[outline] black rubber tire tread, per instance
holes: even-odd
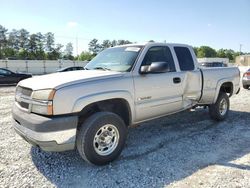
[[[104,165],[109,163],[117,158],[120,154],[125,144],[125,142],[127,134],[127,127],[122,119],[116,114],[109,112],[97,112],[86,119],[86,120],[81,126],[77,133],[76,144],[77,149],[81,157],[86,161],[91,164],[98,165]],[[93,146],[93,140],[96,133],[101,126],[105,125],[106,124],[110,124],[115,125],[119,132],[119,142],[116,148],[111,154],[106,156],[102,156],[96,153]]]
[[[216,103],[209,106],[209,111],[210,117],[214,120],[219,121],[223,121],[227,116],[229,111],[230,105],[230,103],[229,98],[227,94],[223,92],[221,92],[218,97]],[[220,102],[223,98],[226,99],[227,103],[227,111],[225,115],[221,115],[219,111],[219,106]]]
[[[248,89],[250,87],[247,85],[243,85],[244,90],[245,89]]]

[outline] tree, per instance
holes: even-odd
[[[55,41],[54,36],[54,34],[50,32],[49,32],[45,34],[44,37],[44,42],[45,52],[47,53],[46,56],[47,56],[46,58],[51,60],[55,59],[54,54],[53,54],[55,42],[53,41]]]
[[[72,60],[74,59],[73,54],[73,44],[70,42],[69,44],[68,42],[65,48],[64,55],[65,53],[64,58],[66,58]]]
[[[45,50],[47,52],[52,52],[54,49],[55,42],[53,41],[55,41],[54,36],[54,34],[50,32],[46,33],[44,36]]]
[[[13,49],[17,52],[18,52],[20,48],[19,45],[19,35],[18,37],[19,32],[17,30],[13,29],[9,34],[7,42],[8,46],[8,47]]]
[[[226,57],[225,49],[219,49],[217,52],[217,57],[223,58],[227,58]]]
[[[7,58],[8,57],[15,57],[17,53],[13,48],[6,47],[2,49],[2,53],[3,57]]]
[[[30,35],[29,43],[28,46],[29,58],[32,59],[36,59],[37,44],[36,39],[37,39],[36,34],[31,34],[33,35]]]
[[[102,46],[102,49],[106,49],[107,48],[112,47],[112,42],[109,40],[104,40],[101,46]]]
[[[227,59],[232,60],[239,54],[237,53],[231,49],[219,49],[217,52],[217,56],[223,58],[229,58]]]
[[[199,58],[208,57],[216,57],[217,54],[215,50],[212,48],[208,46],[201,46],[201,47],[197,49],[197,55]]]
[[[193,47],[194,52],[197,57],[198,50],[198,47]]]
[[[92,58],[96,55],[89,53],[91,52],[85,52],[83,51],[80,55],[78,59],[78,60],[83,61],[88,61],[92,60]]]
[[[36,57],[38,60],[42,60],[45,59],[44,43],[44,36],[39,32],[37,33],[36,34]]]
[[[130,44],[133,43],[127,40],[118,40],[117,43],[117,45],[121,45]]]
[[[0,58],[3,58],[3,50],[6,46],[7,42],[6,38],[6,34],[8,30],[4,27],[1,25],[0,26]]]
[[[117,41],[115,40],[114,39],[111,43],[111,47],[117,46]]]
[[[89,42],[88,47],[89,45],[89,51],[93,53],[93,54],[97,54],[98,53],[102,50],[102,46],[99,44],[97,39],[93,39]]]
[[[63,46],[62,44],[56,44],[56,46],[54,50],[54,56],[57,60],[58,59],[62,58],[62,53],[61,48],[62,50]]]
[[[226,57],[230,60],[233,60],[235,58],[235,54],[237,54],[231,49],[227,49],[225,52]]]
[[[30,59],[36,59],[40,60],[45,59],[44,44],[43,46],[44,39],[43,41],[44,37],[43,36],[40,32],[35,34],[30,35],[28,48],[29,56]]]
[[[17,55],[18,59],[22,59],[25,60],[29,58],[29,52],[25,49],[21,48],[23,49],[20,49]]]
[[[19,42],[18,40],[19,45],[19,49],[28,50],[29,40],[29,32],[27,30],[23,29],[22,29],[18,31],[18,36]]]

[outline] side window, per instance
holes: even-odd
[[[179,64],[181,70],[184,71],[194,70],[194,64],[192,56],[189,49],[185,47],[174,47],[175,53],[176,53]]]
[[[151,47],[146,54],[143,60],[142,65],[151,65],[152,62],[165,62],[169,64],[170,70],[172,72],[176,71],[174,61],[171,52],[169,48],[165,46],[159,46],[155,47]]]
[[[0,74],[3,75],[10,75],[11,73],[11,72],[1,69],[0,70]]]

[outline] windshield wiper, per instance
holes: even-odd
[[[111,69],[104,67],[95,67],[92,69],[97,70],[103,70],[108,71],[106,70],[111,70]]]

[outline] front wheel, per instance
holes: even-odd
[[[83,123],[78,131],[77,136],[76,143],[77,149],[81,157],[88,162],[97,165],[104,165],[116,159],[120,154],[125,144],[126,137],[127,133],[127,128],[123,120],[117,115],[113,113],[109,112],[97,112],[91,116]]]
[[[221,121],[225,119],[228,114],[229,109],[230,105],[229,98],[227,94],[225,93],[220,93],[217,99],[216,103],[209,106],[209,113],[211,118],[217,121]]]

